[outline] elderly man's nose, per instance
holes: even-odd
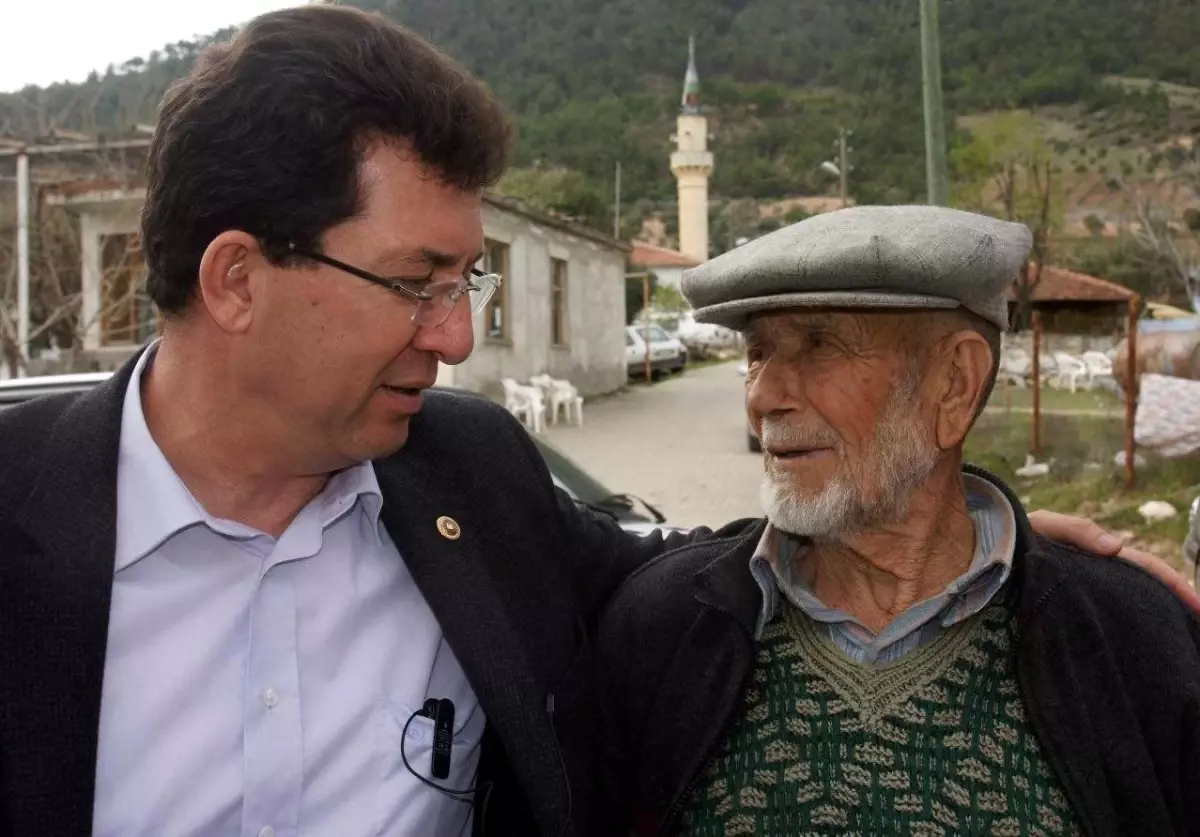
[[[768,362],[758,364],[747,378],[747,390],[746,397],[748,411],[760,416],[787,410],[792,399],[787,378],[782,372],[781,364]]]

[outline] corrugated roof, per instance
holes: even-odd
[[[546,211],[534,208],[522,200],[492,192],[485,192],[483,197],[484,201],[498,209],[515,213],[537,223],[552,227],[626,253],[630,252],[630,245],[626,242],[611,236],[591,226],[550,213]]]
[[[698,266],[700,262],[678,251],[644,242],[634,240],[632,244],[633,250],[630,260],[631,264],[643,267],[676,267],[689,268]]]
[[[1125,302],[1137,295],[1129,288],[1107,280],[1058,267],[1046,266],[1041,273],[1032,295],[1032,302]],[[1009,290],[1009,299],[1013,301],[1017,299],[1016,282]],[[1036,265],[1029,263],[1028,270],[1031,278]]]

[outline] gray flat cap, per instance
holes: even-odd
[[[1005,329],[1008,322],[1007,291],[1026,263],[1033,239],[1027,226],[963,211],[931,206],[860,206],[817,215],[749,242],[683,274],[682,288],[698,320],[743,330],[752,315],[766,311],[798,307],[952,309],[960,306]]]

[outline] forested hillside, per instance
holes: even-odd
[[[625,197],[644,210],[671,198],[674,186],[666,163],[690,31],[696,33],[703,102],[709,110],[717,160],[712,193],[719,198],[764,198],[830,191],[834,185],[816,167],[830,156],[839,125],[853,130],[853,191],[860,201],[919,200],[924,189],[918,0],[357,0],[357,6],[382,12],[431,38],[484,78],[519,118],[516,164],[525,169],[512,181],[517,191],[538,187],[540,171],[552,176],[550,206],[600,223],[608,210],[613,164],[623,162]],[[1200,113],[1179,113],[1156,84],[1136,88],[1104,82],[1113,75],[1200,86],[1200,18],[1193,0],[1004,0],[941,0],[944,79],[951,144],[964,140],[954,123],[955,115],[1023,107],[1052,108],[1078,123],[1093,122],[1128,145],[1161,141],[1168,133],[1200,133]],[[0,134],[27,136],[58,129],[116,133],[137,122],[153,122],[154,104],[169,83],[189,67],[199,44],[179,43],[76,84],[0,95]]]

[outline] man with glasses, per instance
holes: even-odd
[[[631,570],[685,538],[634,538],[556,492],[531,439],[505,411],[475,396],[430,391],[439,365],[463,362],[473,348],[472,317],[501,279],[479,274],[482,190],[501,176],[510,129],[498,104],[476,80],[409,31],[353,9],[315,4],[258,17],[227,44],[212,47],[165,99],[150,155],[142,237],[152,298],[165,317],[162,337],[104,385],[82,396],[31,402],[0,417],[0,835],[347,835],[582,835],[595,823],[591,628],[605,601]],[[1072,532],[1068,520],[1049,518],[1046,531]],[[1098,547],[1086,524],[1074,536]]]

